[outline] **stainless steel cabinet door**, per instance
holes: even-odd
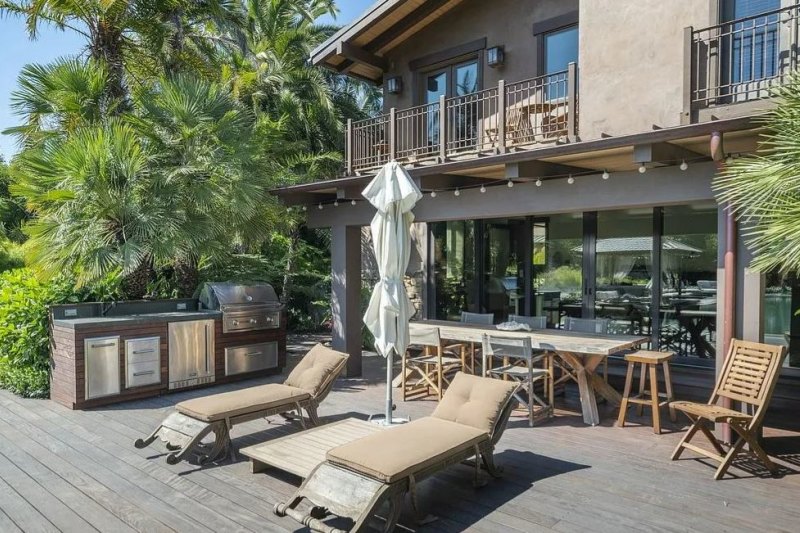
[[[119,351],[120,337],[89,338],[84,340],[85,374],[85,396],[87,400],[120,393],[120,355]]]
[[[169,346],[169,381],[171,385],[177,382],[199,379],[214,376],[214,320],[200,320],[198,321],[174,322],[168,324]]]

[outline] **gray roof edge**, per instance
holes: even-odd
[[[371,23],[374,18],[390,7],[405,0],[379,0],[374,3],[364,12],[354,20],[348,24],[344,26],[328,39],[311,51],[310,58],[311,62],[315,65],[329,55],[331,46],[335,48],[338,44],[347,34],[359,29],[361,25],[368,21]]]

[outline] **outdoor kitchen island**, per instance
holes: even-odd
[[[281,372],[286,362],[286,338],[285,315],[271,287],[266,285],[207,284],[199,300],[190,299],[61,305],[51,308],[51,399],[72,409],[82,409],[164,394],[174,390],[203,387]]]

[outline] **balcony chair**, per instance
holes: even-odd
[[[326,398],[339,374],[344,370],[348,356],[317,343],[294,368],[283,384],[273,383],[186,400],[176,405],[176,412],[170,413],[146,439],[137,439],[134,444],[136,448],[145,448],[160,437],[170,452],[165,460],[170,464],[175,464],[196,454],[200,464],[222,457],[229,449],[232,459],[234,454],[229,431],[236,424],[280,414],[290,420],[292,412],[305,429],[306,424],[302,414],[303,409],[307,412],[311,425],[318,425],[317,407]],[[213,446],[201,443],[212,432],[215,437]]]
[[[509,379],[522,385],[516,394],[517,400],[528,409],[529,424],[532,428],[535,422],[544,419],[551,418],[553,414],[553,408],[552,395],[546,402],[534,390],[535,383],[542,382],[544,391],[549,391],[548,382],[552,375],[548,368],[534,368],[535,363],[543,359],[543,355],[533,351],[531,338],[527,337],[520,338],[489,335],[484,335],[482,344],[483,358],[483,366],[486,370],[486,375],[490,377]],[[503,357],[503,365],[496,368],[489,362],[495,357]],[[521,396],[520,391],[525,389],[526,397]]]
[[[442,344],[438,328],[433,327],[412,333],[410,340],[410,348],[422,347],[422,355],[414,357],[409,356],[408,349],[402,358],[401,383],[403,401],[407,401],[411,395],[415,399],[435,395],[441,400],[453,374],[459,370],[466,371],[465,352],[462,348],[460,357],[446,353]]]
[[[431,416],[394,426],[330,450],[325,461],[314,470],[287,502],[275,504],[274,513],[281,517],[288,516],[312,531],[330,533],[341,532],[321,520],[330,515],[353,520],[352,532],[367,531],[376,515],[387,502],[389,509],[381,513],[385,520],[379,526],[379,531],[393,531],[402,510],[405,494],[410,493],[413,510],[418,511],[416,484],[448,467],[473,458],[474,484],[481,487],[481,465],[492,477],[499,477],[501,471],[494,465],[493,452],[504,431],[515,403],[514,398],[518,384],[459,373]],[[296,508],[306,499],[311,508],[305,514]]]
[[[723,477],[746,443],[750,449],[769,471],[774,473],[778,468],[769,458],[758,442],[758,434],[779,376],[782,364],[787,352],[785,347],[751,342],[734,339],[731,345],[716,387],[707,404],[682,401],[670,403],[671,407],[685,414],[693,423],[674,451],[670,459],[678,460],[685,448],[721,463],[714,474],[715,481]],[[707,422],[728,424],[738,435],[738,439],[727,451],[706,425]],[[754,410],[754,414],[746,414],[738,410],[717,405],[721,398],[737,402]],[[699,430],[713,446],[714,452],[689,443]]]

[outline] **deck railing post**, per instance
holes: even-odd
[[[506,153],[506,117],[507,113],[506,104],[506,88],[504,80],[499,80],[498,84],[497,93],[497,138],[496,149],[498,153]]]
[[[681,118],[681,124],[687,124],[691,123],[693,82],[693,55],[692,51],[693,47],[693,28],[690,26],[684,28],[683,59],[684,66],[683,75],[683,110]]]
[[[568,114],[567,127],[568,129],[567,134],[569,142],[575,142],[577,139],[577,123],[578,119],[577,98],[577,66],[575,62],[569,62],[567,72],[567,102],[568,106],[567,110]]]
[[[441,163],[447,160],[447,129],[446,125],[447,121],[446,98],[444,95],[440,95],[439,99],[438,118],[439,126],[438,130],[439,142],[439,157]]]
[[[397,154],[397,131],[396,108],[391,108],[389,116],[389,161],[395,161]]]
[[[348,119],[346,129],[346,172],[348,176],[353,175],[353,130],[352,119]]]

